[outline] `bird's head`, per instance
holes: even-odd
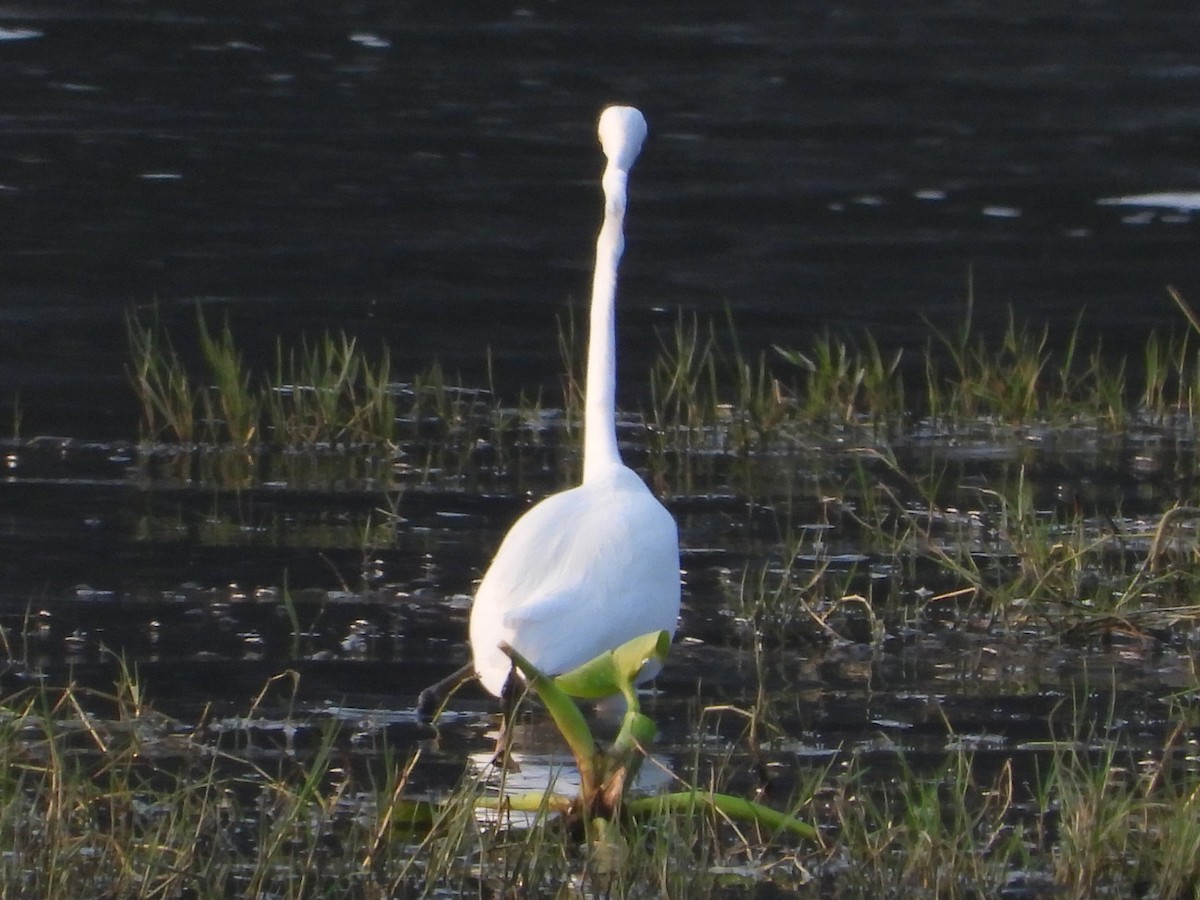
[[[599,119],[598,133],[603,152],[612,165],[627,172],[632,166],[639,153],[647,132],[646,122],[641,112],[636,108],[627,106],[610,106],[603,111]]]

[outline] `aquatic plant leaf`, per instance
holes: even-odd
[[[399,798],[393,803],[390,821],[393,828],[411,831],[425,831],[432,827],[438,810],[437,806],[431,801]]]
[[[618,757],[623,753],[636,749],[653,741],[658,732],[655,722],[647,716],[638,711],[630,710],[623,719],[621,728],[613,744],[610,755]]]
[[[581,712],[571,698],[550,678],[542,673],[530,662],[508,644],[503,643],[500,648],[512,661],[525,677],[531,689],[535,691],[549,712],[559,731],[570,747],[580,774],[584,796],[589,796],[596,782],[595,741]]]
[[[606,651],[573,671],[557,676],[554,680],[555,684],[569,696],[584,699],[599,699],[622,691],[615,659],[612,651]]]
[[[658,734],[657,724],[647,716],[640,713],[633,715],[629,725],[629,732],[634,740],[643,745],[652,742]]]
[[[632,815],[647,814],[661,815],[670,812],[694,813],[699,806],[707,806],[724,815],[737,820],[754,822],[773,831],[786,831],[805,838],[814,839],[818,836],[816,828],[785,813],[737,796],[700,790],[664,794],[627,801],[626,808]]]
[[[627,642],[614,650],[606,651],[574,670],[556,677],[555,682],[562,690],[573,697],[585,699],[597,699],[619,693],[632,696],[632,683],[645,664],[652,659],[664,660],[669,652],[670,636],[665,630],[642,635]]]
[[[646,634],[629,641],[612,651],[618,672],[631,684],[648,661],[655,660],[661,663],[665,661],[669,652],[670,636],[666,630]]]
[[[644,759],[642,748],[654,739],[658,730],[654,721],[636,709],[630,709],[624,716],[621,729],[612,745],[603,756],[605,777],[600,789],[600,809],[616,809],[623,800],[626,788],[635,778]]]
[[[474,802],[477,808],[498,810],[505,809],[529,813],[569,814],[575,802],[574,798],[563,794],[539,791],[528,791],[517,793],[507,793],[502,796],[488,796],[476,798]]]

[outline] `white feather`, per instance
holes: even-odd
[[[507,533],[479,587],[471,611],[470,634],[475,669],[486,689],[499,695],[512,666],[499,646],[507,642],[546,674],[562,674],[639,635],[660,630],[675,631],[680,603],[679,549],[676,523],[636,474],[622,464],[617,449],[615,429],[615,344],[614,311],[617,267],[622,253],[627,176],[647,133],[642,113],[630,107],[610,107],[600,116],[599,135],[608,163],[604,176],[605,216],[598,239],[591,311],[585,421],[584,481],[580,486],[549,496],[522,515]]]

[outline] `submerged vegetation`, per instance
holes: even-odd
[[[500,518],[578,475],[579,370],[574,322],[562,324],[563,400],[504,402],[493,387],[466,386],[437,366],[398,378],[391,358],[341,334],[278,347],[263,366],[248,365],[230,328],[199,319],[197,347],[179,350],[157,319],[129,318],[130,375],[143,416],[127,467],[141,497],[203,497],[194,519],[167,503],[136,510],[139,540],[178,534],[224,546],[269,544],[330,495],[353,497],[337,514],[317,513],[318,548],[340,547],[361,572],[334,591],[286,587],[192,586],[174,592],[155,616],[216,623],[281,672],[245,710],[218,704],[190,717],[157,712],[134,665],[107,658],[120,677],[112,692],[37,673],[48,635],[77,636],[29,609],[3,621],[9,669],[0,674],[0,893],[6,897],[425,896],[683,896],[1194,897],[1200,878],[1200,725],[1195,660],[1200,641],[1200,330],[1183,298],[1173,294],[1190,328],[1147,336],[1140,356],[1120,359],[1076,329],[1063,340],[1012,320],[998,341],[976,332],[970,303],[958,327],[931,327],[925,347],[900,351],[826,332],[799,346],[747,353],[732,322],[682,318],[661,336],[644,409],[619,421],[623,455],[660,490],[682,527],[688,599],[675,662],[660,677],[663,691],[697,699],[647,747],[657,699],[637,696],[616,737],[597,750],[590,724],[543,694],[561,729],[508,769],[490,764],[482,713],[460,725],[481,755],[448,759],[439,730],[406,718],[407,740],[394,740],[394,724],[370,712],[298,701],[296,672],[338,656],[360,658],[419,625],[431,583],[440,615],[470,591],[427,572],[389,593],[379,551],[399,535],[437,566],[439,516],[476,531],[485,515],[445,500],[476,491]],[[1029,713],[998,709],[995,727],[954,707],[955,685],[1016,682]],[[1172,680],[1138,709],[1117,708],[1118,673],[1139,665],[1168,671]],[[888,679],[924,665],[948,686],[895,700],[914,709],[872,705]],[[720,656],[737,678],[701,691],[675,672],[692,660],[703,673]],[[855,720],[854,739],[807,726],[815,716],[827,724]],[[10,467],[42,448],[35,440],[13,442]],[[546,720],[525,703],[524,724]]]

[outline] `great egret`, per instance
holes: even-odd
[[[474,671],[488,691],[500,697],[512,672],[511,661],[499,647],[506,642],[546,674],[563,674],[641,634],[665,629],[673,635],[681,602],[677,524],[636,473],[622,464],[615,432],[615,300],[618,265],[624,248],[623,228],[629,172],[648,132],[643,114],[633,107],[611,106],[601,113],[597,133],[607,161],[602,183],[605,199],[604,219],[598,237],[591,304],[586,389],[583,478],[580,485],[545,498],[523,514],[505,536],[476,593],[469,621]],[[422,710],[436,702],[436,697],[422,694]],[[656,674],[648,667],[638,677],[642,681]]]

